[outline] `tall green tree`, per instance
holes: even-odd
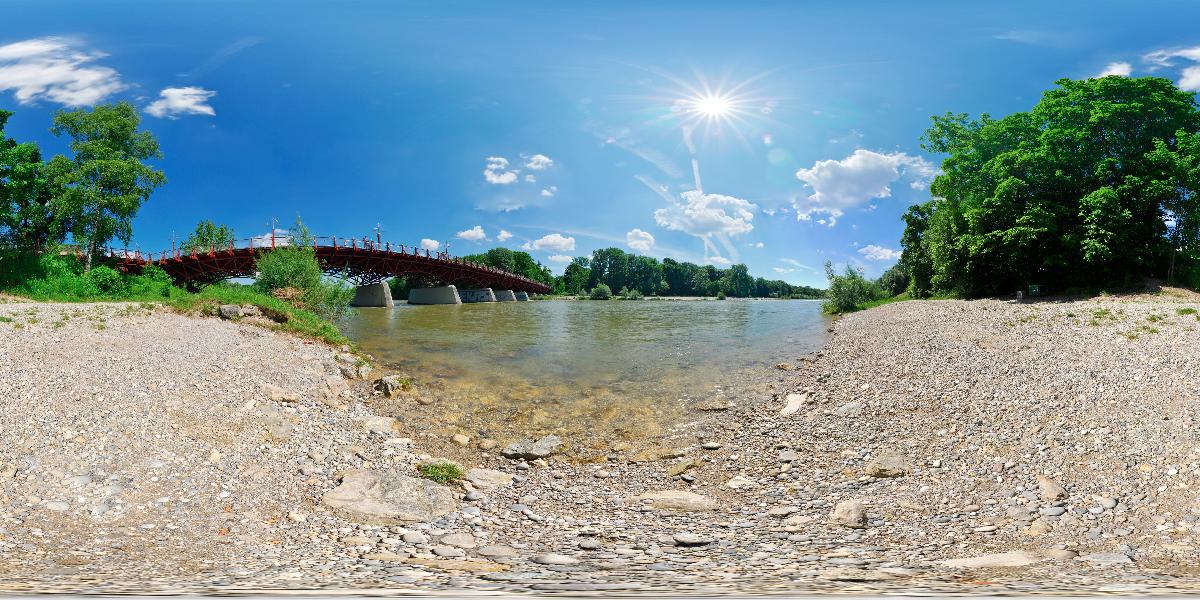
[[[184,253],[199,252],[206,252],[213,248],[219,249],[227,246],[235,240],[233,229],[223,224],[217,224],[210,220],[203,220],[197,224],[193,231],[183,243],[181,248]]]
[[[591,274],[588,286],[593,288],[600,283],[604,283],[611,289],[618,290],[626,286],[627,270],[630,256],[619,248],[606,248],[594,250],[591,259]]]
[[[127,244],[132,237],[132,220],[142,205],[156,189],[166,182],[165,174],[144,162],[162,157],[158,142],[150,132],[138,131],[140,120],[136,107],[127,102],[97,106],[91,110],[60,111],[54,116],[52,134],[70,137],[71,158],[59,155],[52,159],[47,168],[54,193],[53,212],[85,254],[85,270],[90,270],[93,257],[100,248],[115,238]]]
[[[38,250],[61,237],[54,230],[54,222],[50,208],[50,191],[46,179],[46,170],[38,146],[31,142],[20,143],[4,135],[5,126],[13,113],[0,110],[0,245],[7,245],[22,250]]]
[[[584,293],[588,288],[589,280],[591,275],[590,260],[586,257],[575,257],[572,261],[564,270],[562,278],[564,291],[569,294],[576,295]]]
[[[1200,128],[1200,115],[1194,94],[1178,90],[1168,79],[1106,77],[1081,81],[1059,80],[1030,111],[995,119],[985,114],[975,119],[956,113],[933,118],[922,148],[947,155],[930,189],[934,202],[907,213],[902,263],[908,271],[914,296],[932,290],[971,295],[1007,293],[1033,283],[1053,286],[1084,285],[1152,275],[1164,275],[1172,247],[1195,246],[1197,215],[1195,198],[1200,189],[1190,170],[1200,156],[1193,137]]]

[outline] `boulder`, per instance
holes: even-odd
[[[511,459],[536,459],[545,458],[555,453],[564,444],[556,435],[548,435],[536,441],[526,439],[511,443],[502,450],[502,455]]]
[[[1036,479],[1043,499],[1049,501],[1055,501],[1067,498],[1067,493],[1064,487],[1053,479],[1039,474]]]
[[[225,305],[220,305],[218,309],[218,315],[223,319],[237,319],[243,316],[242,308],[239,305],[227,304]]]
[[[397,474],[366,470],[356,470],[344,474],[340,485],[324,494],[321,499],[323,504],[346,519],[365,524],[390,525],[418,522],[428,522],[458,509],[458,502],[452,489],[426,480]]]
[[[869,476],[877,478],[887,478],[900,477],[911,473],[911,466],[909,460],[902,455],[892,452],[885,452],[874,458],[865,466],[865,473]]]
[[[865,528],[867,521],[867,515],[865,506],[860,500],[847,500],[838,503],[834,508],[831,514],[831,519],[834,523],[848,527],[855,528]]]
[[[300,398],[299,394],[286,390],[278,386],[268,384],[263,386],[264,392],[270,400],[280,402],[297,402]]]
[[[1043,560],[1032,554],[1021,551],[1008,552],[956,559],[942,561],[941,565],[952,568],[995,568],[1027,566]]]
[[[636,505],[646,503],[653,509],[684,512],[711,511],[717,508],[716,501],[706,496],[687,491],[671,490],[663,490],[645,493],[629,499],[628,503]]]
[[[384,394],[385,397],[391,398],[396,396],[412,387],[412,382],[410,378],[398,375],[388,375],[375,380],[373,384],[373,389]]]
[[[786,396],[786,406],[779,412],[780,416],[789,416],[799,411],[802,406],[808,401],[808,394],[791,393]]]
[[[513,476],[507,473],[495,470],[479,468],[475,468],[468,471],[465,476],[466,481],[477,489],[486,490],[507,486],[512,484],[513,480]]]

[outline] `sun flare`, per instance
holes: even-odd
[[[692,111],[709,118],[721,118],[729,116],[734,110],[734,106],[732,100],[728,97],[718,94],[709,94],[692,100]]]

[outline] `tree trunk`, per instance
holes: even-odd
[[[91,268],[93,255],[94,255],[95,249],[94,241],[90,239],[87,245],[87,250],[85,258],[85,267],[84,272],[85,274],[89,272]]]

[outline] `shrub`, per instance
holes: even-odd
[[[321,267],[315,256],[315,252],[311,247],[298,245],[282,247],[261,252],[257,260],[258,275],[255,286],[260,291],[286,300],[297,307],[307,309],[326,319],[335,320],[343,317],[349,312],[349,305],[355,290],[343,283],[324,279]]]
[[[124,284],[121,273],[107,266],[101,265],[93,268],[88,272],[86,276],[99,293],[106,296],[120,296]]]
[[[645,297],[640,290],[636,289],[632,289],[632,290],[627,287],[623,287],[621,290],[619,295],[625,300],[641,300]]]
[[[433,462],[425,463],[418,466],[418,471],[422,477],[440,484],[445,484],[455,481],[461,480],[465,475],[463,468],[458,464],[448,461],[435,461]]]
[[[599,283],[591,292],[589,297],[593,300],[609,300],[612,296],[612,292],[610,287],[603,283]]]
[[[834,272],[831,263],[827,262],[825,266],[829,284],[826,300],[823,304],[823,309],[830,313],[845,313],[857,310],[865,303],[880,299],[885,295],[876,283],[866,279],[861,272],[847,265],[843,274],[839,275]]]
[[[724,291],[719,291],[716,296],[717,301],[718,300],[726,300],[726,295]]]

